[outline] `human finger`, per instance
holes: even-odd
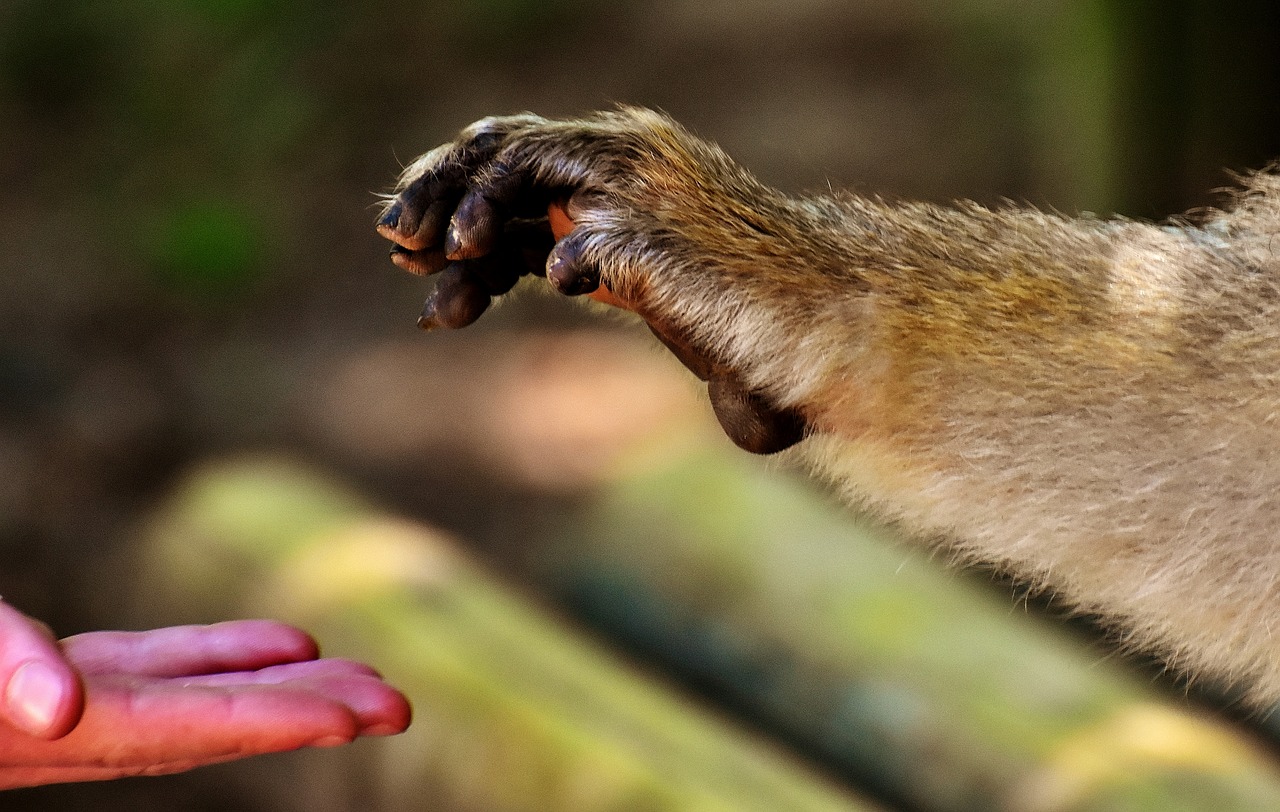
[[[67,656],[83,674],[123,673],[144,676],[167,677],[254,670],[283,663],[314,660],[319,654],[317,643],[304,631],[280,622],[268,620],[239,620],[206,625],[185,625],[138,632],[104,631],[91,632],[64,639],[61,645]]]
[[[86,707],[81,723],[67,735],[55,741],[19,741],[12,735],[0,735],[0,763],[8,767],[69,768],[102,767],[111,772],[110,777],[143,773],[156,766],[182,762],[195,765],[309,746],[332,746],[350,741],[360,734],[363,724],[351,707],[307,686],[275,685],[198,686],[163,680],[131,678],[95,678],[88,682]]]
[[[402,732],[411,722],[411,708],[406,696],[382,680],[377,671],[364,663],[338,658],[328,658],[309,662],[292,663],[262,669],[253,673],[215,674],[183,680],[184,685],[218,687],[254,685],[275,685],[308,690],[343,704],[355,714],[360,723],[361,735],[386,735]]]
[[[79,678],[60,650],[47,627],[0,600],[0,712],[0,716],[13,727],[31,736],[42,738],[56,738],[66,734],[79,720],[83,706],[83,693]]]

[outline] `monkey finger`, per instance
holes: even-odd
[[[432,330],[441,328],[456,329],[467,326],[477,320],[489,306],[491,299],[483,281],[464,263],[453,263],[439,275],[437,284],[425,303],[417,325],[424,330]]]
[[[579,190],[569,197],[553,195],[547,207],[546,221],[555,240],[562,240],[573,231],[576,225],[568,212],[572,208],[581,213],[589,200],[595,199],[594,195]],[[591,298],[604,304],[626,310],[637,311],[636,303],[618,295],[605,284],[602,283],[587,295]]]
[[[423,156],[406,170],[399,193],[377,223],[377,230],[384,236],[412,250],[440,247],[445,244],[454,213],[469,187],[493,187],[485,197],[492,201],[502,201],[502,183],[511,183],[504,176],[518,174],[504,171],[493,161],[510,132],[538,119],[526,116],[481,121],[464,131],[454,143],[440,146]]]
[[[499,239],[506,236],[506,223],[512,219],[540,218],[545,212],[549,193],[545,190],[540,190],[529,176],[529,170],[498,159],[481,169],[471,181],[471,186],[459,203],[446,236],[446,251],[454,259],[469,259],[484,255],[494,248]]]
[[[384,208],[375,225],[377,232],[385,238],[394,241],[401,239],[398,231],[400,220],[404,207],[401,200],[396,199],[389,202]]]
[[[794,409],[779,409],[771,406],[760,394],[746,390],[734,375],[713,375],[708,384],[708,392],[714,412],[727,436],[737,445],[748,452],[765,455],[779,452],[804,439],[805,423],[802,416]]]
[[[412,250],[441,247],[444,242],[446,229],[461,197],[466,183],[466,170],[451,156],[442,159],[442,163],[426,172],[403,189],[378,220],[376,227],[382,236]]]
[[[445,237],[444,252],[452,260],[466,260],[483,256],[491,252],[502,235],[504,225],[497,205],[478,190],[472,189],[463,196],[451,218]]]
[[[481,282],[489,296],[499,296],[508,292],[514,287],[522,276],[545,273],[546,259],[554,244],[544,217],[538,220],[517,219],[507,222],[500,237],[495,240],[492,250],[477,258],[463,261],[471,275]]]
[[[470,276],[480,283],[489,296],[499,296],[511,290],[522,277],[530,272],[530,268],[519,246],[503,243],[495,252],[475,260],[469,260],[464,263]]]
[[[433,274],[442,270],[449,264],[449,260],[442,249],[433,249],[411,250],[397,243],[390,251],[390,256],[392,263],[401,268],[415,274],[424,276]]]
[[[573,296],[592,293],[600,287],[600,272],[598,267],[585,256],[586,234],[580,229],[576,229],[567,236],[559,241],[551,251],[546,262],[546,275],[549,282],[560,292],[566,295]]]
[[[508,222],[504,236],[504,245],[513,263],[521,267],[523,274],[545,276],[548,257],[556,242],[546,217],[539,217],[514,219]]]

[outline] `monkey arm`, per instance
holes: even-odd
[[[531,116],[485,119],[408,167],[377,228],[395,243],[395,264],[442,278],[422,317],[426,327],[464,327],[526,273],[543,274],[561,293],[593,295],[634,311],[703,379],[728,435],[749,451],[775,452],[809,436],[798,452],[855,500],[970,559],[991,563],[1050,587],[1072,605],[1113,619],[1133,641],[1192,671],[1242,681],[1258,701],[1280,698],[1280,656],[1269,633],[1280,621],[1280,550],[1270,539],[1280,520],[1279,412],[1280,186],[1272,175],[1255,176],[1234,207],[1199,229],[1059,216],[1029,209],[894,203],[852,196],[788,197],[758,182],[716,148],[650,111],[626,109],[577,121],[550,121]],[[566,215],[545,215],[559,201]]]

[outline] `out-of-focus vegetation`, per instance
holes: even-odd
[[[317,631],[324,639],[378,663],[393,680],[417,696],[417,725],[371,758],[375,793],[361,802],[339,783],[289,805],[302,809],[336,808],[331,798],[347,796],[356,808],[417,809],[426,795],[436,808],[585,812],[596,810],[753,810],[811,812],[868,809],[756,737],[746,734],[613,657],[481,571],[459,551],[457,542],[429,528],[380,514],[352,493],[292,464],[276,460],[245,460],[200,469],[151,521],[139,557],[141,571],[158,588],[145,598],[195,622],[215,618],[228,609],[289,618]]]
[[[567,809],[859,808],[834,782],[906,809],[1270,809],[1278,783],[1269,750],[1128,678],[1104,648],[1027,618],[1006,589],[982,592],[981,577],[941,576],[882,535],[853,528],[785,471],[726,451],[685,374],[625,325],[545,296],[521,295],[458,335],[416,335],[412,324],[427,286],[391,267],[370,227],[376,198],[404,163],[480,115],[528,109],[557,116],[622,102],[659,106],[721,144],[764,178],[791,191],[832,186],[943,201],[962,196],[1152,217],[1214,202],[1209,190],[1280,152],[1280,7],[1263,0],[1150,2],[718,0],[371,2],[356,7],[292,0],[7,1],[0,14],[0,595],[67,632],[267,612],[313,625],[331,651],[372,658],[413,691],[420,721],[408,736],[329,752],[267,758],[161,779],[8,793],[7,809],[535,809],[543,791]],[[299,484],[293,467],[243,470],[205,467],[232,452],[271,450],[320,472]],[[204,483],[243,524],[206,526],[181,483]]]
[[[623,455],[616,477],[575,530],[527,540],[554,549],[533,577],[610,632],[694,676],[755,721],[876,794],[922,809],[1061,810],[1127,809],[1254,810],[1280,806],[1280,771],[1264,751],[1222,726],[1172,706],[1076,641],[1023,615],[1010,615],[1007,602],[895,549],[806,490],[765,475],[719,444],[692,441],[682,450]],[[359,766],[370,778],[351,785],[345,773],[273,802],[273,809],[412,808],[425,791],[436,808],[527,810],[852,810],[869,808],[779,753],[620,661],[478,569],[447,535],[382,512],[348,489],[285,459],[238,459],[204,466],[185,479],[139,530],[140,545],[120,564],[152,588],[127,601],[138,615],[204,623],[231,613],[280,617],[302,624],[342,650],[372,660],[416,698],[418,721],[412,732],[367,754]],[[297,784],[284,769],[273,795]]]

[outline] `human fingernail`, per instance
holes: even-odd
[[[361,731],[361,735],[377,737],[394,735],[403,732],[404,728],[402,725],[396,725],[379,723],[368,726]]]
[[[32,735],[43,735],[51,728],[65,699],[65,683],[61,676],[45,662],[38,660],[30,660],[18,667],[14,672],[5,689],[4,700],[10,722]]]

